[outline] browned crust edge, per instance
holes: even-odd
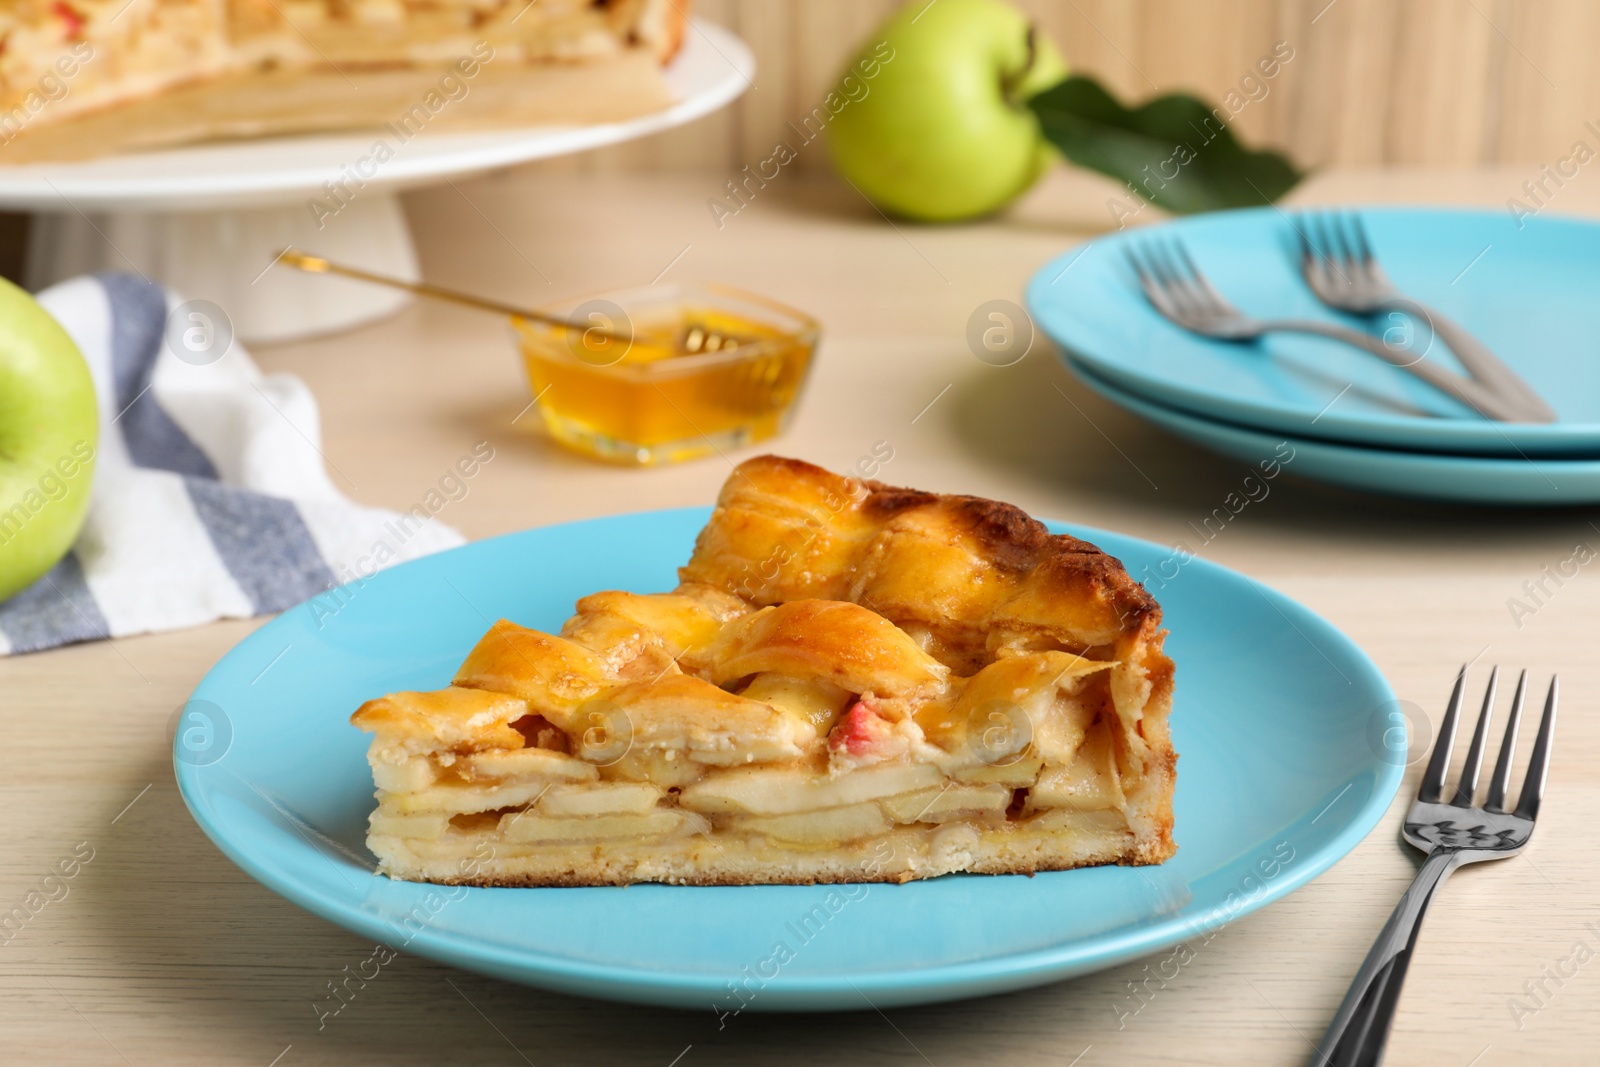
[[[1053,535],[1043,524],[1015,505],[980,497],[957,494],[942,494],[841,476],[803,460],[768,454],[744,462],[781,467],[804,479],[841,479],[861,489],[856,495],[863,511],[884,522],[905,511],[943,503],[965,521],[994,564],[1020,575],[1046,568],[1081,576],[1104,593],[1126,629],[1133,632],[1144,625],[1159,626],[1162,615],[1158,601],[1128,573],[1121,561],[1092,543],[1067,535]]]

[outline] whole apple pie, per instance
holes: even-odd
[[[722,884],[903,881],[955,872],[1028,873],[1102,864],[1156,864],[1170,858],[1175,759],[1168,728],[1174,666],[1163,652],[1160,607],[1116,560],[1085,541],[1054,534],[1013,506],[979,498],[933,494],[835,475],[802,461],[763,456],[736,468],[672,593],[599,592],[581,599],[558,635],[500,620],[470,652],[448,689],[394,693],[362,705],[351,722],[375,735],[368,753],[378,792],[367,841],[388,876],[441,883],[520,886],[668,883]]]
[[[458,130],[488,126],[610,121],[656,110],[670,101],[658,70],[683,44],[688,0],[13,0],[0,2],[0,163],[92,157],[106,152],[158,148],[209,140],[393,126],[404,135],[448,113],[448,125]]]

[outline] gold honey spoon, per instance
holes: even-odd
[[[491,312],[580,332],[586,343],[590,337],[632,345],[633,337],[535,310],[517,307],[481,297],[420,282],[412,282],[334,263],[328,259],[288,248],[279,256],[279,260],[297,269],[311,273],[337,274],[370,283],[411,292],[417,295],[455,303]],[[679,346],[679,354],[691,355],[733,350],[739,346],[739,339],[690,322],[684,331]]]

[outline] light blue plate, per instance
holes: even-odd
[[[1452,456],[1349,446],[1248,429],[1197,417],[1145,399],[1108,382],[1082,364],[1068,360],[1081,379],[1108,399],[1181,437],[1224,455],[1254,464],[1267,459],[1283,460],[1285,446],[1293,451],[1285,469],[1297,475],[1355,489],[1430,500],[1497,505],[1579,505],[1600,502],[1600,460],[1576,460],[1546,457],[1516,459]]]
[[[670,587],[709,511],[688,509],[630,515],[534,530],[473,544],[394,568],[290,610],[240,643],[201,681],[175,738],[175,775],[197,823],[234,862],[275,892],[368,940],[511,980],[576,994],[705,1010],[839,1010],[960,998],[1030,986],[1102,968],[1173,945],[1283,896],[1332,865],[1368,833],[1386,810],[1403,774],[1403,743],[1392,731],[1393,693],[1371,661],[1336,629],[1300,605],[1233,572],[1157,545],[1095,530],[1074,529],[1122,557],[1137,576],[1148,566],[1172,633],[1167,647],[1179,666],[1173,732],[1181,757],[1176,800],[1178,856],[1161,867],[1089,869],[1027,877],[953,876],[909,885],[468,889],[395,882],[374,874],[363,842],[373,789],[364,754],[368,738],[346,722],[359,702],[392,690],[442,687],[494,618],[555,630],[581,595],[606,587],[650,592]]]
[[[1493,423],[1371,355],[1329,340],[1276,333],[1254,344],[1229,344],[1188,334],[1156,315],[1139,290],[1123,253],[1130,242],[1170,234],[1180,238],[1216,288],[1245,312],[1264,317],[1309,317],[1358,325],[1377,332],[1407,328],[1404,318],[1377,322],[1343,317],[1320,306],[1300,278],[1295,236],[1288,217],[1272,208],[1213,213],[1105,237],[1069,252],[1041,269],[1027,287],[1028,308],[1040,327],[1064,349],[1114,386],[1174,409],[1260,431],[1362,445],[1468,455],[1600,457],[1600,224],[1544,215],[1516,222],[1507,211],[1364,208],[1360,210],[1380,262],[1400,289],[1472,330],[1556,408],[1562,421],[1549,425]],[[1441,343],[1425,357],[1459,370]]]

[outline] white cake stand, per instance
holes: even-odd
[[[286,246],[306,247],[336,260],[416,280],[418,264],[398,196],[402,190],[646,136],[705,116],[739,97],[754,78],[754,57],[738,36],[697,19],[664,76],[675,104],[645,117],[605,124],[428,135],[402,146],[335,215],[314,216],[309,201],[328,197],[324,186],[372,151],[374,133],[255,140],[115,157],[82,163],[0,166],[0,208],[34,212],[26,281],[35,290],[66,278],[99,270],[136,270],[192,298],[205,298],[227,310],[237,336],[248,341],[281,341],[344,329],[390,314],[411,299],[407,295],[340,279],[269,267]]]

